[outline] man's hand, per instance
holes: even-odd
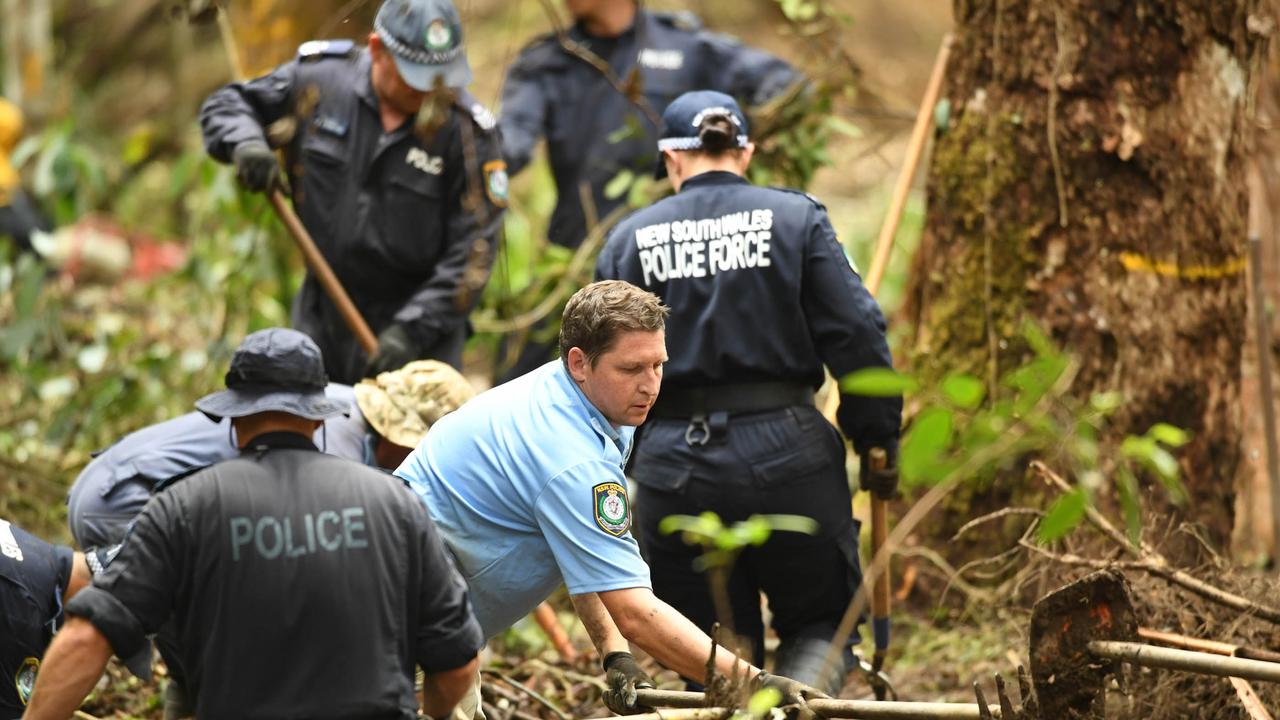
[[[649,675],[643,671],[631,653],[623,651],[616,651],[608,654],[605,658],[603,664],[607,677],[608,690],[604,695],[605,704],[610,710],[619,715],[625,715],[648,711],[648,707],[636,705],[637,689],[655,687]]]
[[[792,705],[791,712],[786,713],[789,719],[803,720],[816,717],[806,704],[808,700],[818,698],[828,698],[829,696],[817,689],[795,680],[763,671],[761,671],[754,680],[756,690],[771,688],[779,692],[782,698],[778,707],[785,708]]]
[[[419,350],[417,344],[403,325],[392,323],[378,335],[378,349],[368,362],[364,372],[364,377],[375,377],[380,373],[398,370],[411,361],[419,359]]]
[[[280,185],[280,171],[276,156],[265,143],[250,141],[240,143],[234,150],[232,156],[237,175],[237,179],[241,186],[248,190],[258,192],[267,192]]]
[[[872,468],[872,451],[868,451],[860,456],[859,484],[862,489],[872,492],[878,499],[887,500],[893,499],[897,494],[899,478],[895,454],[886,452],[886,460],[883,468]]]

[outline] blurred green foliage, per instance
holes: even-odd
[[[7,245],[0,261],[0,463],[5,464],[6,480],[0,491],[0,514],[52,538],[65,538],[63,495],[90,453],[141,427],[191,410],[193,399],[220,386],[229,355],[246,331],[287,322],[287,303],[300,271],[264,198],[240,193],[229,170],[207,159],[193,137],[186,152],[153,167],[136,167],[108,146],[81,140],[68,120],[23,141],[20,158],[34,194],[60,225],[70,224],[90,212],[107,209],[126,232],[173,238],[187,249],[188,261],[180,271],[144,282],[126,279],[107,285],[78,283],[47,268],[33,255],[13,257]]]
[[[923,388],[915,378],[886,369],[866,369],[841,378],[842,391],[869,396],[916,395],[922,409],[916,413],[900,444],[898,463],[902,486],[908,488],[987,479],[1034,454],[1075,483],[1073,489],[1055,499],[1039,522],[1038,537],[1045,542],[1060,539],[1079,525],[1085,510],[1105,488],[1105,473],[1111,473],[1130,536],[1136,539],[1141,530],[1138,478],[1145,474],[1156,478],[1176,504],[1186,498],[1178,464],[1170,451],[1186,443],[1186,432],[1163,423],[1154,426],[1144,435],[1126,437],[1119,448],[1105,448],[1099,440],[1108,416],[1121,406],[1123,399],[1115,393],[1097,393],[1084,403],[1068,394],[1076,367],[1074,359],[1055,348],[1039,329],[1030,323],[1023,328],[1023,337],[1032,354],[1026,363],[1005,373],[994,388],[968,374],[952,373],[936,387]]]

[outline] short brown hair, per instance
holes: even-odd
[[[568,301],[563,313],[559,341],[561,358],[566,364],[569,350],[574,347],[581,348],[594,368],[599,357],[610,349],[622,333],[633,331],[663,331],[669,308],[664,305],[659,297],[627,282],[618,280],[606,280],[590,284],[577,291]]]

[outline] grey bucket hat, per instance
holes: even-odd
[[[270,328],[249,334],[234,353],[225,379],[226,389],[203,397],[195,403],[196,408],[215,421],[225,417],[236,418],[268,411],[278,411],[312,420],[320,420],[348,413],[347,406],[328,399],[325,394],[327,379],[320,350],[311,338],[299,331],[283,328]]]
[[[380,8],[375,20],[374,28],[383,44],[391,53],[402,79],[411,87],[420,91],[432,90],[438,78],[444,87],[461,88],[471,83],[472,75],[465,52],[460,16],[450,0],[386,0]]]

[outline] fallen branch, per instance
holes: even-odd
[[[1245,612],[1280,625],[1280,609],[1258,603],[1205,582],[1171,565],[1165,557],[1142,540],[1135,544],[1094,507],[1086,505],[1085,518],[1091,525],[1118,545],[1135,560],[1123,563],[1108,563],[1112,566],[1144,571],[1177,585],[1205,599],[1242,612]],[[1031,468],[1049,484],[1063,492],[1069,492],[1072,488],[1063,478],[1040,461],[1032,461]],[[1102,561],[1091,561],[1070,555],[1072,564],[1089,564]],[[1043,552],[1050,558],[1058,557],[1051,553]]]
[[[551,711],[561,720],[570,720],[569,716],[554,703],[544,696],[531,688],[502,672],[489,669],[481,670],[482,674],[487,674],[499,679],[515,688],[520,690]]]

